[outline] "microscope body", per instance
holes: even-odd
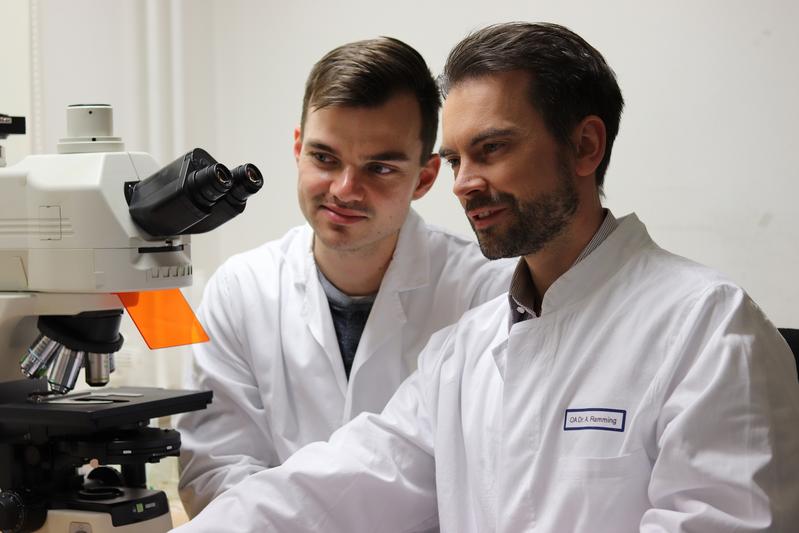
[[[148,334],[133,314],[136,300],[167,293],[186,305],[178,288],[192,285],[191,234],[211,230],[243,211],[247,197],[259,190],[263,180],[254,165],[242,165],[232,173],[201,149],[194,149],[163,169],[146,153],[126,152],[120,138],[113,137],[110,105],[70,106],[67,112],[67,136],[59,144],[59,154],[31,155],[12,167],[0,168],[0,530],[17,533],[61,531],[122,532],[161,532],[172,528],[164,493],[146,487],[144,465],[179,453],[180,440],[178,431],[148,427],[150,419],[205,408],[211,401],[210,391],[175,391],[143,387],[118,388],[106,387],[115,363],[113,355],[123,343],[118,324],[126,308],[149,345]],[[155,329],[201,328],[189,309],[194,324],[177,324],[171,316]],[[83,367],[91,389],[70,394]],[[78,469],[90,462],[102,465],[120,465],[119,469],[102,466],[83,476]]]
[[[66,293],[112,293],[191,286],[190,235],[154,238],[139,228],[131,218],[124,195],[126,184],[139,182],[159,169],[152,157],[144,153],[118,152],[34,155],[0,172],[0,290]]]

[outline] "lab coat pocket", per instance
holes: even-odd
[[[614,457],[585,457],[563,456],[559,457],[556,469],[556,475],[558,479],[568,480],[593,481],[634,478],[645,472],[647,480],[652,467],[645,452],[642,448],[636,452]]]
[[[559,458],[554,468],[553,490],[547,495],[546,508],[556,510],[548,519],[552,520],[551,524],[542,524],[543,530],[574,531],[591,531],[595,533],[617,533],[638,531],[638,525],[643,512],[650,506],[647,492],[651,469],[651,464],[643,449],[632,453],[614,457],[594,457],[564,456]]]

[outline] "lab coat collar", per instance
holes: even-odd
[[[380,291],[400,292],[415,289],[427,285],[430,279],[430,255],[429,244],[423,219],[411,208],[400,231],[392,260],[381,284]]]
[[[411,208],[402,226],[392,260],[380,286],[380,290],[401,291],[411,290],[427,285],[430,279],[430,253],[424,220]],[[295,284],[307,286],[318,281],[316,264],[313,255],[313,230],[307,222],[301,229],[302,237],[296,240],[295,246],[301,246],[302,250],[292,250],[286,255],[294,274]]]
[[[654,245],[643,223],[633,213],[619,219],[619,226],[590,254],[586,258],[574,265],[554,282],[546,292],[542,304],[542,311],[540,319],[544,319],[549,315],[578,302],[604,285],[634,255],[640,251],[642,247]]]
[[[377,364],[395,367],[402,364],[402,343],[396,337],[408,320],[400,295],[401,292],[415,289],[428,285],[430,278],[430,245],[423,219],[411,209],[400,231],[392,260],[383,279],[373,307],[357,349],[350,376],[350,391],[362,367],[370,362],[373,358],[377,358]],[[345,405],[345,416],[350,418],[352,410],[352,394],[348,394]]]
[[[358,347],[348,383],[341,360],[340,351],[327,300],[317,274],[317,268],[313,255],[313,230],[307,223],[301,230],[303,234],[296,244],[304,249],[291,251],[288,256],[294,272],[295,284],[304,288],[305,295],[302,313],[312,335],[323,348],[329,358],[340,389],[347,399],[345,413],[349,411],[351,399],[347,391],[355,379],[360,367],[391,340],[393,336],[408,320],[398,293],[428,285],[430,277],[430,246],[423,220],[412,208],[401,228],[392,260],[383,279],[365,330]],[[386,357],[400,358],[398,345],[396,350],[384,350]]]
[[[318,276],[312,249],[313,241],[313,231],[307,224],[303,229],[304,234],[302,239],[298,239],[298,245],[305,249],[290,254],[292,259],[301,259],[300,264],[294,264],[295,284],[304,296],[301,316],[316,341],[323,349],[329,361],[342,397],[346,397],[347,385],[347,377],[345,372],[331,313],[324,290]]]

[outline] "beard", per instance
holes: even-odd
[[[494,259],[523,256],[536,253],[565,231],[579,205],[579,197],[570,171],[563,161],[559,166],[560,177],[557,190],[540,195],[530,200],[521,200],[509,193],[501,192],[471,199],[465,207],[467,211],[478,208],[496,205],[505,207],[509,213],[511,221],[507,224],[500,224],[478,231],[470,220],[482,252],[487,259]]]

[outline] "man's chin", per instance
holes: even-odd
[[[477,232],[478,244],[483,255],[488,259],[500,259],[505,257],[503,247],[498,243],[496,239],[489,236],[483,235],[481,232]]]
[[[491,260],[498,259],[518,257],[526,253],[520,246],[520,241],[507,232],[491,231],[497,229],[492,227],[485,230],[476,231],[478,243],[482,253],[486,258]]]
[[[500,259],[514,256],[506,254],[504,250],[493,246],[484,244],[483,242],[478,242],[482,253],[487,259],[492,260]]]
[[[352,235],[348,228],[332,230],[328,228],[322,228],[319,230],[315,230],[316,239],[321,245],[330,250],[342,252],[346,252],[358,250],[362,245],[362,240],[356,236]]]

